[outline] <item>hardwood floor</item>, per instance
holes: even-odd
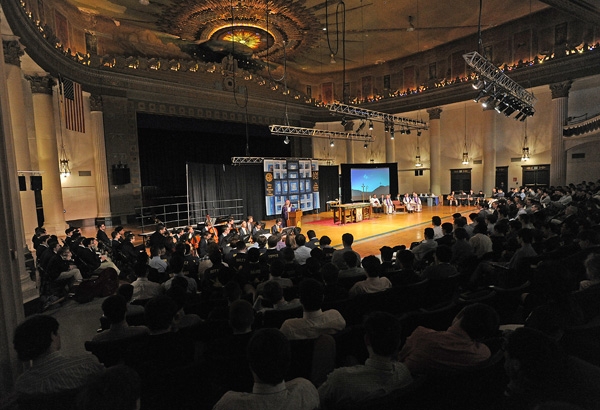
[[[410,246],[411,242],[423,240],[423,229],[432,226],[431,218],[436,215],[441,217],[443,222],[453,222],[452,214],[458,212],[468,217],[469,213],[476,211],[476,207],[464,206],[459,207],[438,205],[430,207],[424,205],[422,213],[398,213],[389,215],[376,213],[374,218],[355,223],[350,223],[343,225],[333,223],[333,212],[323,212],[310,215],[304,215],[302,221],[302,232],[305,233],[312,228],[318,237],[325,235],[331,237],[333,247],[341,247],[343,234],[347,232],[352,233],[355,239],[353,247],[362,257],[370,255],[379,255],[381,247],[386,245],[390,246],[403,245]]]

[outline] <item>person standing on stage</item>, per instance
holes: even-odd
[[[289,213],[292,212],[296,211],[296,210],[292,205],[289,199],[286,199],[281,212],[282,225],[283,227],[287,227],[287,222],[289,218]]]

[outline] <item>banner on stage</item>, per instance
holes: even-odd
[[[289,199],[294,207],[303,211],[309,211],[320,207],[318,176],[318,161],[300,159],[265,159],[263,163],[264,169],[266,215],[271,216],[281,214],[281,209],[286,199]]]

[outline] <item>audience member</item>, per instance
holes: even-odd
[[[350,233],[343,233],[342,238],[343,248],[335,252],[332,257],[331,262],[335,264],[340,269],[344,269],[344,263],[343,254],[347,252],[354,252],[357,256],[357,262],[356,266],[360,268],[360,264],[361,256],[357,252],[353,251],[352,246],[354,240],[354,236]]]
[[[283,381],[291,361],[291,355],[289,343],[283,334],[277,329],[266,328],[258,330],[249,341],[247,352],[248,362],[254,378],[254,385],[251,393],[229,391],[214,405],[214,410],[279,409],[313,410],[319,407],[319,395],[312,383],[305,379],[299,378],[287,382]]]
[[[281,325],[281,332],[290,340],[317,338],[320,334],[334,334],[345,328],[346,324],[345,320],[337,310],[331,309],[323,312],[321,308],[323,302],[324,292],[323,285],[314,279],[305,279],[300,284],[300,301],[303,307],[304,312],[302,318],[296,318],[288,319]]]
[[[406,342],[399,355],[399,360],[405,364],[413,374],[434,374],[439,371],[458,370],[465,370],[480,365],[490,358],[491,350],[481,341],[496,335],[499,325],[499,319],[497,313],[488,305],[477,303],[465,307],[457,315],[447,331],[437,331],[420,326],[407,338]]]
[[[412,377],[407,367],[393,359],[396,355],[400,347],[401,337],[401,328],[399,320],[391,314],[382,312],[373,312],[367,318],[364,323],[366,334],[364,339],[369,355],[364,365],[359,365],[339,368],[330,373],[327,379],[318,389],[321,403],[321,409],[356,408],[359,403],[367,404],[370,400],[387,395],[396,390],[412,384]]]
[[[454,265],[450,263],[452,256],[452,249],[444,244],[435,248],[434,263],[425,268],[425,269],[421,274],[421,278],[426,279],[435,280],[447,278],[458,274],[458,272]]]
[[[349,296],[352,297],[360,294],[381,292],[392,287],[392,284],[388,278],[380,276],[381,261],[376,257],[371,255],[364,258],[362,262],[363,267],[367,273],[367,278],[363,281],[356,282],[349,292]]]
[[[130,284],[133,286],[133,292],[132,301],[138,301],[140,300],[145,301],[150,299],[163,293],[163,290],[160,284],[153,282],[148,279],[148,266],[144,264],[139,264],[135,266],[135,272],[137,279]]]
[[[138,374],[131,368],[124,365],[117,365],[109,368],[102,373],[92,376],[89,382],[78,396],[76,403],[76,410],[138,410],[140,407],[141,385],[141,380]]]
[[[96,342],[117,340],[149,334],[149,329],[145,326],[129,326],[125,319],[127,310],[127,302],[121,295],[113,295],[108,297],[103,301],[102,306],[103,315],[107,318],[110,324],[110,328],[94,336],[92,340]]]
[[[30,367],[15,380],[15,391],[21,394],[26,394],[30,395],[39,394],[56,393],[79,388],[85,385],[89,376],[103,372],[104,368],[93,355],[65,356],[61,353],[61,337],[59,333],[59,323],[54,317],[43,315],[34,315],[19,324],[15,330],[13,341],[13,345],[20,361],[30,363]]]

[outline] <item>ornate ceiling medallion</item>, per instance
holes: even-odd
[[[307,50],[316,43],[320,23],[313,13],[298,2],[292,3],[288,0],[240,0],[233,3],[229,0],[183,0],[172,4],[168,9],[164,9],[157,23],[161,29],[184,40],[200,43],[215,41],[231,41],[231,39],[252,49],[256,57],[264,58],[268,55],[270,61],[277,61],[283,58],[284,48],[288,57],[298,52]],[[267,20],[267,4],[269,13]]]

